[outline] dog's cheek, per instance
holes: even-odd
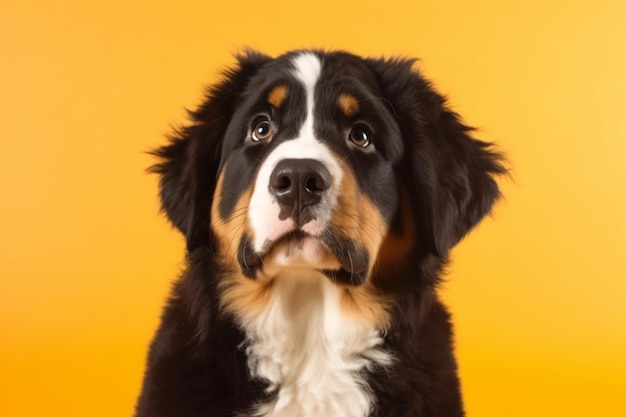
[[[333,214],[335,227],[338,231],[361,247],[366,249],[368,253],[367,260],[367,271],[371,272],[381,245],[389,227],[382,213],[369,197],[362,192],[357,183],[353,171],[346,166],[342,164],[344,174],[335,213]]]
[[[239,244],[242,238],[254,239],[253,233],[248,223],[248,218],[247,214],[251,197],[252,189],[248,188],[244,190],[237,200],[232,210],[225,217],[221,212],[220,205],[224,196],[224,192],[229,192],[224,187],[224,172],[222,172],[218,179],[211,209],[211,228],[218,241],[219,253],[227,266],[233,269],[238,268],[237,261],[237,252]]]

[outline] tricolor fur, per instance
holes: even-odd
[[[505,172],[500,156],[485,143],[469,137],[470,131],[414,68],[412,60],[368,60],[343,52],[295,51],[274,59],[254,52],[240,56],[236,67],[226,72],[222,81],[209,88],[205,102],[191,114],[192,123],[175,133],[168,144],[155,151],[161,161],[152,169],[161,176],[161,195],[164,212],[187,239],[187,268],[173,290],[151,349],[142,393],[137,406],[137,417],[193,416],[340,417],[463,416],[463,409],[452,346],[450,318],[434,292],[450,249],[488,212],[499,195],[494,176]]]

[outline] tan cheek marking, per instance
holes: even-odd
[[[277,109],[281,107],[286,98],[288,93],[288,89],[286,85],[278,85],[271,90],[267,96],[267,100],[273,107]]]
[[[358,208],[360,197],[357,190],[355,180],[351,172],[344,164],[340,162],[341,168],[344,174],[338,199],[334,212],[332,214],[332,222],[335,228],[343,234],[360,242],[360,228],[362,227]]]
[[[383,239],[387,233],[388,227],[382,215],[375,205],[369,198],[362,194],[357,184],[353,173],[345,164],[340,162],[341,167],[344,174],[342,185],[341,192],[335,213],[333,213],[334,223],[338,225],[341,231],[345,233],[351,238],[365,246],[370,253],[370,263],[375,262],[375,256],[378,252]]]
[[[364,237],[363,241],[366,243],[372,258],[374,259],[388,230],[388,226],[377,207],[367,197],[363,197],[361,203],[361,214],[363,221],[363,233]]]
[[[338,98],[338,104],[340,108],[346,117],[352,117],[358,113],[360,109],[359,101],[353,96],[348,94],[341,94]]]
[[[400,205],[402,220],[401,235],[389,233],[385,238],[380,248],[377,258],[378,267],[385,265],[395,267],[401,263],[415,246],[417,243],[417,237],[415,234],[416,226],[410,201],[406,190],[402,189],[400,195]]]
[[[211,226],[219,241],[220,254],[226,265],[232,268],[237,268],[236,263],[237,248],[242,237],[245,233],[250,239],[254,239],[248,223],[247,213],[252,190],[249,188],[243,193],[237,202],[229,218],[225,219],[220,216],[219,210],[219,206],[222,199],[223,185],[223,174],[221,174],[217,183],[211,210]]]

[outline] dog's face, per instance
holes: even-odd
[[[347,57],[321,59],[313,53],[300,53],[269,62],[251,79],[236,108],[223,138],[217,184],[212,205],[211,226],[228,258],[236,259],[243,273],[249,277],[273,276],[285,268],[312,268],[324,272],[333,280],[353,285],[361,284],[368,277],[398,204],[398,184],[394,168],[401,156],[403,147],[400,130],[381,94],[373,74],[360,60]]]
[[[488,150],[487,145],[468,136],[469,129],[444,107],[444,101],[411,67],[412,61],[367,60],[346,53],[294,52],[275,59],[253,53],[239,59],[239,67],[225,74],[225,80],[210,89],[205,104],[193,114],[194,124],[181,130],[171,143],[157,151],[163,162],[154,168],[161,174],[163,206],[173,223],[186,234],[189,250],[208,245],[216,247],[225,263],[249,279],[270,278],[286,269],[320,270],[334,282],[354,286],[364,284],[375,270],[429,254],[445,258],[448,251],[488,211],[499,193],[491,175],[504,172],[497,155]]]

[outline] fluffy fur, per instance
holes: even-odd
[[[488,144],[470,137],[472,130],[447,108],[443,99],[413,67],[414,60],[365,59],[343,52],[295,51],[276,58],[253,52],[238,57],[238,65],[224,73],[222,80],[208,89],[204,103],[191,114],[191,123],[174,133],[168,143],[154,152],[160,160],[152,169],[160,176],[162,208],[172,223],[187,237],[187,267],[174,287],[150,350],[143,388],[136,410],[136,417],[248,416],[269,417],[455,417],[463,415],[449,316],[435,292],[451,248],[488,213],[500,195],[494,177],[505,172],[500,155]]]

